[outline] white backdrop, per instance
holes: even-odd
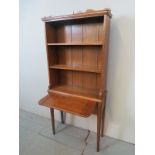
[[[87,9],[96,9],[111,8],[113,16],[111,21],[109,54],[108,71],[108,79],[107,88],[108,92],[106,112],[105,129],[105,135],[123,140],[129,142],[134,143],[134,129],[135,125],[134,114],[134,0],[84,0],[73,1],[71,0],[20,0],[20,108],[49,118],[49,111],[47,108],[38,106],[37,101],[46,94],[48,83],[48,79],[44,38],[44,26],[41,17],[45,16],[66,14],[75,11],[83,11]],[[92,116],[88,119],[73,116],[68,114],[67,117],[67,123],[80,127],[94,131],[96,131],[96,117]],[[59,121],[60,115],[57,111],[56,118]]]

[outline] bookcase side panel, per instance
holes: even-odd
[[[102,49],[100,53],[99,60],[100,64],[103,69],[102,70],[101,76],[100,89],[100,94],[103,94],[106,89],[106,78],[107,68],[108,54],[108,50],[109,34],[110,22],[110,18],[106,15],[104,15],[104,21],[102,27],[100,31],[101,31],[103,35],[102,40],[103,40],[103,44]]]
[[[45,23],[46,39],[46,42],[49,43],[51,43],[56,41],[56,31],[54,30],[56,30],[54,25],[53,25],[50,23]]]

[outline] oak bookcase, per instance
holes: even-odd
[[[43,98],[39,101],[39,104],[50,108],[53,133],[55,135],[54,109],[57,109],[61,111],[61,120],[64,124],[64,120],[63,113],[65,112],[84,117],[88,117],[92,114],[97,114],[97,151],[99,151],[100,135],[103,136],[104,124],[105,103],[106,93],[106,70],[107,66],[108,44],[109,29],[110,23],[111,13],[110,9],[105,9],[96,11],[92,10],[88,10],[85,12],[79,12],[68,15],[61,16],[47,17],[42,18],[45,24],[45,31],[46,45],[48,68],[49,82],[48,91],[48,95]]]

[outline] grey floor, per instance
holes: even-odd
[[[99,153],[96,152],[96,134],[87,130],[82,129],[78,128],[68,125],[63,125],[59,123],[56,124],[56,130],[57,132],[55,136],[52,135],[50,120],[46,118],[37,115],[21,110],[20,111],[20,128],[19,141],[20,143],[19,148],[20,146],[19,153],[21,155],[134,155],[135,149],[134,145],[118,140],[109,137],[105,137],[101,138],[101,144],[100,148],[101,148]]]

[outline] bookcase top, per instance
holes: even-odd
[[[100,17],[106,15],[110,17],[111,19],[112,17],[111,11],[110,9],[96,10],[89,9],[84,12],[79,12],[81,11],[77,12],[73,12],[73,13],[68,15],[54,16],[43,17],[42,20],[42,21],[47,22],[61,21],[68,20],[79,19],[93,17]]]

